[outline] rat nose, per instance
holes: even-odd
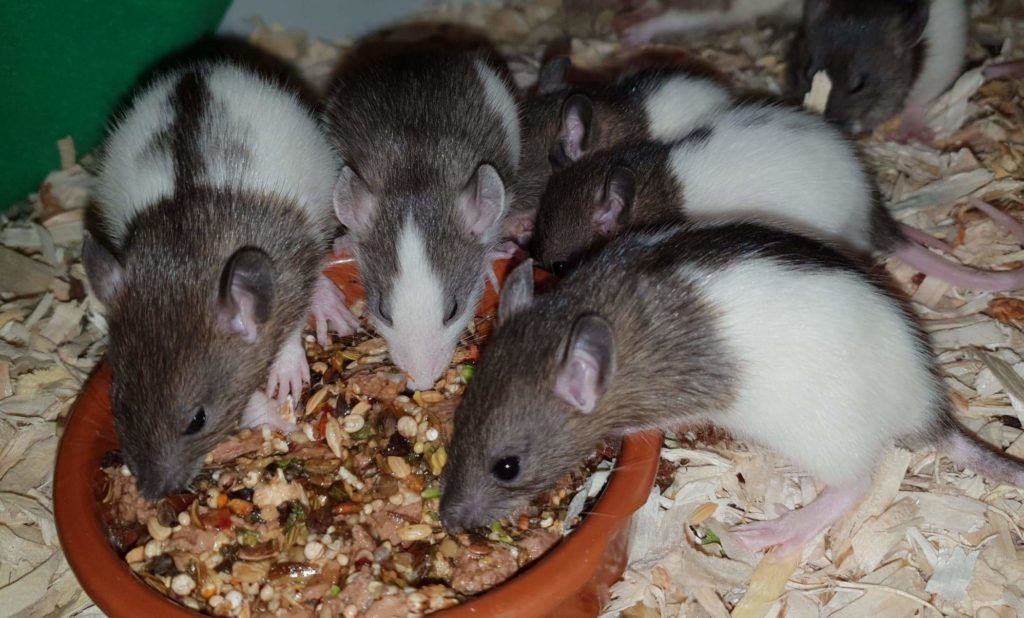
[[[442,501],[440,516],[444,528],[450,532],[456,533],[486,524],[483,506],[480,501],[471,497],[467,500],[447,501]]]

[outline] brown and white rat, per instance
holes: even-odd
[[[330,199],[338,162],[311,113],[292,92],[237,64],[201,62],[164,73],[144,87],[116,120],[105,145],[100,168],[95,237],[87,234],[82,252],[91,287],[107,310],[110,337],[108,355],[113,368],[111,395],[115,426],[142,496],[153,499],[185,485],[199,469],[208,450],[243,424],[280,423],[275,406],[258,388],[266,383],[270,394],[297,399],[309,372],[300,335],[312,308],[323,340],[328,326],[344,334],[356,327],[339,290],[320,274],[332,230]]]
[[[585,154],[620,144],[644,140],[669,141],[680,138],[702,123],[712,111],[732,104],[734,94],[724,79],[686,54],[646,53],[629,57],[617,65],[586,73],[573,70],[570,60],[563,56],[550,59],[541,69],[535,94],[523,101],[523,159],[512,213],[528,217],[536,211],[540,196],[553,172],[569,165]],[[609,74],[614,77],[605,81],[600,78]]]
[[[820,71],[826,72],[832,84],[824,115],[854,133],[871,130],[903,110],[901,133],[903,138],[916,137],[930,141],[924,117],[928,105],[948,88],[961,72],[967,40],[967,10],[963,0],[805,0],[802,24],[794,42],[789,62],[791,91],[801,97],[810,90],[813,76]]]
[[[643,143],[592,153],[552,177],[541,200],[535,224],[531,253],[546,267],[563,276],[580,256],[632,223],[648,223],[669,219],[755,219],[778,224],[836,242],[861,254],[871,251],[890,253],[923,272],[964,288],[1001,291],[1024,288],[1024,270],[982,271],[951,262],[918,243],[933,244],[928,234],[898,224],[884,207],[852,144],[832,125],[801,109],[751,102],[715,114],[710,122],[674,144]],[[981,205],[987,214],[1013,229],[1021,227],[993,207]]]
[[[379,333],[387,340],[392,360],[410,376],[410,385],[417,389],[430,388],[450,362],[456,344],[474,313],[482,295],[520,159],[520,129],[516,93],[508,68],[490,47],[455,46],[430,41],[398,42],[352,51],[340,67],[330,88],[325,111],[330,134],[345,163],[332,194],[336,215],[349,230],[351,249],[356,256],[370,317]]]
[[[955,460],[994,479],[1024,486],[1024,464],[971,435],[957,420],[927,338],[910,313],[882,282],[836,251],[807,237],[747,223],[703,226],[679,224],[626,231],[548,294],[532,298],[532,267],[528,261],[511,274],[501,297],[499,324],[454,417],[454,432],[442,478],[441,519],[447,530],[471,529],[512,513],[580,464],[603,438],[651,428],[671,428],[690,423],[712,423],[751,443],[769,448],[826,485],[817,499],[775,520],[746,524],[733,532],[750,550],[779,545],[783,551],[795,550],[852,508],[869,489],[873,472],[888,444],[933,444]]]

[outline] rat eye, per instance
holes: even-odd
[[[446,309],[446,316],[444,320],[444,325],[447,326],[455,318],[458,313],[459,305],[456,299],[452,296]]]
[[[384,300],[379,300],[377,304],[377,308],[376,312],[378,316],[387,326],[392,327],[393,323],[391,315],[388,306]]]
[[[492,475],[498,480],[504,482],[509,482],[514,480],[519,474],[520,469],[519,458],[515,456],[509,456],[498,460],[494,465],[492,469]]]
[[[195,413],[188,426],[185,431],[185,435],[192,435],[197,433],[202,430],[205,425],[206,417],[205,409],[201,406]]]
[[[557,261],[552,264],[552,271],[557,277],[562,278],[569,274],[571,269],[569,261]]]
[[[867,74],[861,73],[854,77],[852,81],[848,90],[849,94],[854,94],[860,92],[865,87],[867,80]]]

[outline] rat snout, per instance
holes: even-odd
[[[456,533],[491,523],[486,506],[479,496],[474,495],[449,500],[442,499],[440,513],[442,524],[449,532]]]
[[[140,494],[147,500],[156,501],[173,492],[182,489],[189,479],[189,473],[182,466],[170,465],[144,465],[133,469],[136,479],[136,484]]]
[[[449,364],[454,351],[453,347],[444,346],[435,344],[434,346],[419,346],[407,347],[403,345],[397,345],[391,349],[392,361],[409,376],[409,387],[415,390],[429,390],[443,373]]]

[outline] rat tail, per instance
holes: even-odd
[[[923,232],[902,226],[901,238],[893,249],[893,255],[927,275],[934,276],[961,288],[977,290],[998,292],[1024,289],[1024,269],[1001,271],[992,271],[974,268],[956,263],[927,249],[926,246],[942,250],[948,250],[947,246],[937,239],[927,240]],[[1024,225],[1009,215],[987,203],[975,198],[972,205],[1000,225],[1006,228],[1024,245]]]
[[[974,470],[991,479],[1024,488],[1024,460],[1011,455],[984,441],[957,421],[950,419],[952,424],[944,445],[945,452],[955,463]]]

